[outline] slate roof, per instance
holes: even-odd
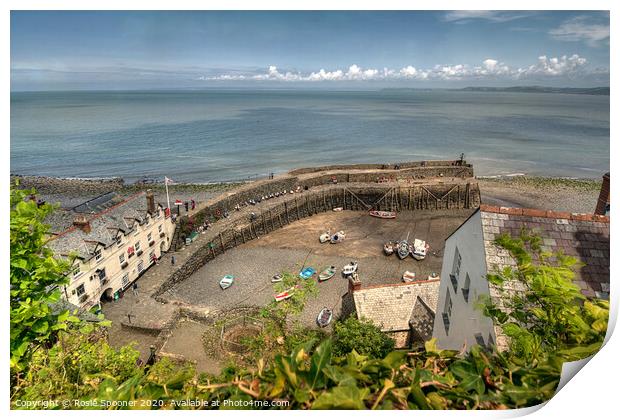
[[[357,316],[371,321],[385,331],[400,331],[409,330],[412,317],[413,310],[419,297],[429,308],[436,308],[439,288],[439,280],[435,281],[419,281],[406,283],[389,284],[363,287],[359,290],[354,290],[353,295]],[[430,327],[432,330],[432,321]]]
[[[132,231],[135,223],[143,224],[146,219],[147,213],[146,192],[140,192],[99,213],[86,216],[90,225],[91,230],[88,234],[73,225],[50,240],[49,246],[57,254],[65,256],[75,251],[80,259],[87,260],[91,259],[95,250],[99,247],[106,248],[115,243],[117,234],[119,230],[125,233]],[[75,217],[76,213],[72,212],[64,212]],[[59,219],[68,218],[67,214],[59,217]]]
[[[590,214],[574,214],[562,212],[480,205],[485,250],[488,270],[493,270],[495,266],[516,266],[515,262],[504,249],[496,246],[493,242],[498,235],[505,233],[517,237],[523,228],[536,232],[543,239],[543,248],[552,252],[562,251],[566,255],[574,256],[586,265],[577,269],[575,282],[586,296],[608,299],[610,279],[610,242],[609,217]]]

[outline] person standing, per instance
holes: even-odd
[[[137,282],[136,280],[132,285],[132,289],[134,296],[138,297],[138,289],[137,291],[138,287]]]
[[[176,261],[175,255],[172,255],[171,258],[171,265],[174,266]]]
[[[194,210],[196,205],[195,200],[193,199],[191,199],[191,209]]]
[[[190,202],[186,201],[184,203],[185,210],[186,208],[186,214],[189,210],[189,203]]]

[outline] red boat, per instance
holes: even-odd
[[[392,219],[396,218],[396,212],[386,211],[373,210],[369,212],[370,216],[386,219]]]

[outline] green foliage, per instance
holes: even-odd
[[[54,341],[59,331],[66,329],[78,319],[67,311],[56,313],[50,308],[50,304],[58,301],[60,297],[60,287],[68,283],[66,275],[71,266],[72,260],[60,260],[54,257],[52,251],[46,247],[49,227],[43,223],[46,216],[54,210],[49,204],[37,205],[36,201],[28,198],[35,194],[35,190],[19,190],[16,185],[11,187],[10,206],[10,335],[11,369],[17,372],[22,370],[26,367],[32,351],[39,346],[46,346]]]
[[[498,237],[495,242],[508,251],[517,263],[517,268],[508,267],[489,276],[489,280],[502,294],[501,299],[492,301],[488,297],[481,302],[484,314],[500,325],[505,335],[510,338],[510,353],[528,364],[533,364],[550,356],[560,355],[567,360],[574,360],[589,356],[601,346],[606,332],[609,313],[608,302],[598,299],[586,300],[573,280],[575,275],[574,269],[581,264],[574,258],[559,253],[553,254],[545,251],[541,245],[541,239],[525,230],[517,239],[504,235]]]
[[[394,349],[394,341],[384,333],[370,321],[364,319],[359,321],[356,316],[351,316],[343,321],[337,321],[334,325],[334,353],[339,356],[345,355],[355,350],[357,353],[367,355],[371,357],[380,358],[385,357],[388,353]]]

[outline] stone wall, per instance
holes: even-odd
[[[85,179],[75,178],[59,178],[40,176],[27,176],[11,175],[11,183],[14,183],[19,178],[20,188],[28,189],[35,188],[38,194],[50,195],[55,194],[72,194],[80,196],[91,194],[100,194],[121,189],[124,185],[124,180],[120,178]]]
[[[302,193],[290,194],[274,200],[270,207],[256,207],[256,219],[253,223],[244,218],[235,220],[222,219],[217,223],[218,227],[207,231],[207,243],[195,250],[192,256],[163,283],[154,295],[156,299],[172,286],[187,279],[202,266],[227,250],[264,235],[298,220],[339,207],[349,210],[367,210],[371,207],[375,209],[399,211],[427,209],[457,209],[477,207],[480,202],[480,194],[477,184],[461,184],[413,186],[405,188],[383,184],[369,185],[345,185],[334,184],[310,189]],[[212,206],[203,211],[207,212],[214,211]]]

